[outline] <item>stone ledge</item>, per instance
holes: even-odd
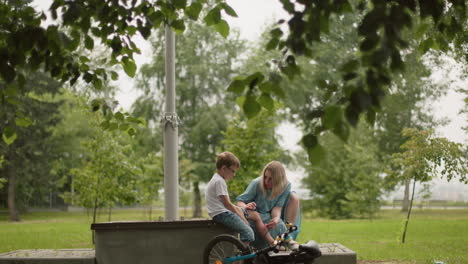
[[[5,253],[0,253],[0,264],[70,264],[95,264],[95,249],[37,249],[35,250],[18,250]],[[322,256],[314,261],[314,264],[357,264],[357,257],[355,252],[338,243],[327,243],[323,244],[318,244],[322,252]]]
[[[357,254],[353,251],[338,243],[325,243],[323,244],[319,244],[319,247],[322,252],[322,256],[317,259],[313,264],[357,264]]]
[[[35,249],[33,250],[17,250],[5,253],[0,253],[0,264],[60,264],[95,264],[95,253],[94,249]]]

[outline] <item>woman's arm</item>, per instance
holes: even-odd
[[[245,208],[249,210],[255,210],[256,208],[256,203],[254,202],[246,203],[242,201],[238,201],[237,203],[237,207],[238,206],[242,208]]]
[[[274,207],[271,211],[271,219],[269,223],[267,224],[266,225],[268,229],[275,229],[279,223],[281,219],[281,217],[282,207]]]
[[[242,207],[247,208],[244,206],[246,206],[251,202],[255,201],[256,194],[257,192],[258,182],[257,178],[250,183],[244,192],[235,199],[238,201],[237,205]]]

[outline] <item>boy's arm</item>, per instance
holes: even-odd
[[[236,214],[248,225],[249,225],[248,221],[247,221],[241,208],[232,204],[227,195],[221,195],[219,196],[224,206],[229,210]]]

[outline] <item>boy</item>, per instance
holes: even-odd
[[[245,210],[231,203],[228,192],[226,181],[231,180],[240,166],[240,161],[235,155],[230,152],[223,152],[216,157],[216,172],[208,184],[205,193],[206,203],[208,214],[214,221],[222,224],[240,234],[240,240],[244,242],[247,245],[254,240],[254,233],[246,218],[247,214]]]

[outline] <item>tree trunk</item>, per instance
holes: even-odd
[[[411,199],[407,216],[403,233],[402,238],[402,243],[405,243],[406,234],[409,221],[412,207],[413,203],[415,188],[416,180],[413,181],[412,195]]]
[[[409,196],[410,182],[411,180],[406,178],[405,183],[404,197],[403,199],[402,210],[400,211],[404,212],[408,212],[409,204]]]
[[[199,186],[199,182],[197,181],[195,181],[193,186],[194,190],[194,205],[193,218],[200,218],[202,217],[201,202],[201,196]]]
[[[153,220],[152,219],[152,205],[150,202],[149,209],[149,221]]]
[[[112,221],[111,220],[112,213],[112,209],[110,206],[108,209],[108,222]]]
[[[94,204],[93,209],[93,220],[92,222],[93,224],[96,223],[97,210],[98,206],[97,204],[98,200],[97,196],[96,195]]]
[[[20,221],[19,215],[16,206],[16,176],[13,166],[9,166],[6,170],[8,174],[8,196],[7,200],[9,215],[9,220],[17,222]]]

